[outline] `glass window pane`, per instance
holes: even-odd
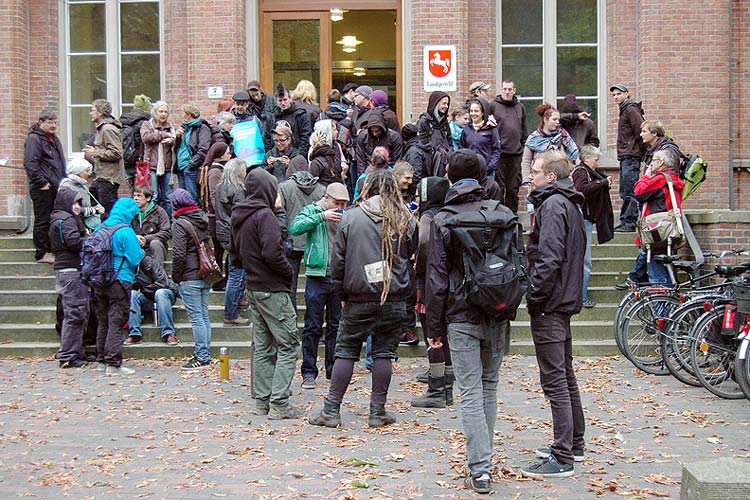
[[[580,98],[576,97],[576,102],[578,106],[582,111],[586,111],[591,115],[590,118],[592,120],[596,123],[598,118],[598,98],[592,98],[588,99],[584,98]],[[557,104],[558,108],[562,113],[563,99],[558,99]]]
[[[310,80],[320,90],[320,35],[319,20],[273,20],[273,83],[284,81],[289,89],[293,89],[297,82],[302,79]]]
[[[517,93],[522,96],[539,96],[543,95],[543,77],[542,48],[502,48],[502,71],[503,77],[513,79],[516,85]]]
[[[573,94],[578,95],[597,95],[597,47],[559,47],[557,51],[557,73],[558,77],[557,88],[557,95]]]
[[[71,104],[89,104],[94,100],[100,98],[106,98],[106,64],[104,55],[98,56],[84,55],[86,56],[69,56],[70,64],[69,70],[70,78],[70,84]]]
[[[154,51],[159,50],[159,4],[151,2],[141,2],[137,3],[120,3],[120,9],[121,49],[123,52],[128,51]]]
[[[104,4],[81,4],[81,5],[69,5],[69,27],[70,39],[69,48],[70,52],[103,52],[105,48],[105,8]]]
[[[557,31],[558,43],[597,43],[597,0],[557,0]]]
[[[154,101],[158,100],[161,94],[160,89],[160,58],[159,54],[132,54],[134,55],[123,54],[121,57],[121,89],[123,102],[131,102],[134,96],[140,94],[144,94],[150,97]]]
[[[71,148],[73,152],[81,152],[86,143],[89,136],[93,129],[93,125],[89,116],[90,106],[78,107],[71,108],[71,125],[70,123],[72,141]]]
[[[539,126],[540,122],[540,118],[536,113],[536,107],[540,105],[543,102],[542,99],[523,99],[519,101],[524,105],[526,112],[526,118],[527,128],[529,132],[536,130]]]
[[[542,0],[503,0],[501,16],[502,20],[502,44],[539,44],[543,43],[542,26],[543,19],[542,14]]]

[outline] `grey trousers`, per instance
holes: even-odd
[[[63,317],[61,324],[61,343],[57,357],[60,362],[84,358],[83,351],[83,334],[87,327],[89,312],[89,288],[81,282],[80,271],[56,271],[56,292],[60,297],[62,303]]]

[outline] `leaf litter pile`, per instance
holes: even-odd
[[[456,388],[456,404],[448,409],[411,409],[410,400],[426,389],[413,378],[426,367],[426,360],[406,358],[395,364],[387,408],[398,417],[395,425],[378,429],[367,428],[370,375],[358,366],[342,407],[342,427],[336,430],[310,426],[306,417],[320,410],[328,383],[321,377],[315,390],[300,390],[299,370],[294,380],[292,402],[307,410],[305,420],[273,421],[251,414],[255,402],[250,398],[249,362],[232,360],[231,382],[220,382],[217,369],[200,373],[180,373],[178,360],[132,361],[137,374],[113,379],[93,369],[60,370],[52,360],[0,360],[4,379],[0,392],[0,498],[154,499],[231,498],[284,499],[315,498],[343,500],[378,498],[462,499],[475,497],[462,486],[467,460]],[[679,498],[682,465],[724,456],[750,461],[750,404],[746,401],[723,401],[698,388],[689,388],[668,377],[652,377],[636,371],[622,358],[576,358],[575,363],[586,414],[586,457],[573,478],[541,481],[521,477],[519,468],[535,461],[533,449],[551,442],[551,416],[539,384],[536,363],[533,357],[512,356],[502,364],[498,394],[499,404],[495,433],[493,488],[498,499],[592,499],[601,498],[644,499]]]

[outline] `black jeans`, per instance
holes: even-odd
[[[118,198],[119,184],[104,180],[98,179],[94,183],[91,190],[93,191],[96,198],[105,210],[101,217],[103,223],[108,217],[112,207]]]
[[[553,313],[531,316],[531,329],[540,371],[540,382],[545,395],[550,401],[553,423],[554,440],[551,446],[552,453],[560,463],[574,463],[572,449],[584,449],[585,420],[577,382],[572,363],[572,339],[570,327],[570,315]]]
[[[507,154],[501,155],[500,163],[497,170],[495,179],[498,183],[503,193],[501,203],[515,213],[518,213],[518,201],[519,189],[522,182],[521,166],[522,154],[513,155]]]
[[[330,378],[332,373],[338,328],[341,312],[340,298],[334,291],[332,278],[328,277],[312,277],[308,276],[305,291],[305,297],[306,309],[302,334],[302,352],[303,358],[301,368],[301,373],[304,378],[308,377],[317,378],[319,372],[317,365],[318,348],[321,337],[323,321],[325,317],[326,325],[324,340],[325,350],[325,368],[326,378]]]
[[[363,344],[372,333],[372,358],[386,358],[395,359],[406,311],[406,307],[403,301],[398,302],[387,302],[381,306],[379,302],[348,302],[342,312],[336,343],[335,357],[359,360]]]
[[[33,206],[34,215],[33,238],[33,242],[35,249],[35,259],[39,259],[43,257],[45,253],[51,252],[50,239],[49,240],[50,217],[54,204],[56,193],[54,189],[43,190],[31,187],[30,190],[30,195]]]
[[[299,273],[304,253],[303,251],[298,251],[294,250],[288,260],[293,269],[292,293],[291,298],[296,312],[297,304],[296,300],[297,298],[297,290]]]
[[[124,326],[128,318],[130,306],[130,298],[132,285],[118,280],[106,287],[94,287],[94,292],[97,300],[96,311],[98,320],[97,343],[97,361],[112,366],[119,367],[122,363],[122,349],[126,332]]]

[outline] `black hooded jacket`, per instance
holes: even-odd
[[[273,175],[262,169],[254,169],[249,173],[245,183],[246,198],[234,206],[231,217],[232,237],[230,248],[230,257],[235,267],[242,267],[246,272],[246,286],[250,291],[282,292],[291,292],[293,270],[286,257],[286,250],[280,225],[274,210],[277,193],[277,180]]]
[[[581,207],[585,201],[583,195],[576,190],[571,179],[567,178],[548,185],[529,194],[528,199],[536,208],[535,220],[528,238],[527,252],[530,284],[526,299],[529,314],[533,316],[549,313],[577,314],[582,308],[583,261],[586,245],[586,238]]]
[[[529,134],[526,119],[526,112],[524,107],[518,100],[515,95],[511,101],[505,101],[499,94],[491,104],[490,109],[490,114],[494,115],[500,137],[501,152],[505,155],[519,155],[523,153],[523,149],[527,138]]]
[[[309,141],[311,135],[313,131],[313,127],[309,119],[308,113],[304,108],[297,106],[293,101],[287,111],[278,110],[275,115],[274,119],[274,123],[283,120],[287,121],[290,125],[292,132],[293,140],[293,144],[299,151],[302,155],[306,157],[310,146]]]
[[[82,246],[82,240],[86,237],[87,233],[83,220],[72,212],[72,206],[77,201],[82,202],[82,196],[74,190],[64,189],[58,192],[50,218],[49,237],[52,251],[55,255],[54,270],[70,268],[80,269],[81,265],[80,253]]]
[[[355,149],[356,153],[356,171],[353,178],[357,179],[366,170],[370,162],[370,158],[375,148],[381,146],[386,148],[389,153],[389,161],[391,165],[403,157],[403,141],[400,134],[387,128],[383,114],[379,109],[374,109],[370,112],[367,125],[357,136]],[[382,129],[383,133],[378,137],[374,137],[370,131],[373,127],[378,127]]]
[[[170,279],[163,266],[149,255],[144,255],[139,265],[135,281],[133,285],[133,290],[138,290],[145,295],[148,299],[153,301],[155,297],[155,293],[160,289],[169,289],[175,294],[175,298],[180,295],[176,283]]]
[[[423,137],[429,137],[433,148],[437,150],[452,151],[452,135],[447,112],[441,115],[435,111],[439,102],[445,97],[449,97],[449,109],[450,107],[450,97],[447,93],[440,91],[436,91],[430,95],[426,112],[421,115],[417,123],[417,128],[418,136]]]
[[[681,160],[681,152],[677,144],[673,140],[673,139],[667,136],[656,138],[656,141],[652,144],[647,146],[643,159],[645,165],[649,165],[653,158],[654,152],[662,150],[668,150],[675,155],[675,161],[679,164]]]
[[[66,176],[66,156],[62,144],[56,135],[49,136],[43,132],[38,123],[30,127],[24,146],[24,167],[27,173],[32,189],[40,189],[49,183],[52,189],[56,190],[60,182]]]
[[[434,216],[445,204],[445,198],[450,186],[449,181],[443,177],[426,177],[419,182],[419,242],[417,250],[415,254],[415,270],[418,276],[422,276],[422,282],[426,270],[428,249],[431,233],[431,223]]]
[[[190,231],[184,224],[190,223],[195,228],[199,241],[205,241],[210,238],[208,227],[208,216],[200,209],[195,209],[175,215],[172,225],[173,245],[172,279],[178,284],[184,281],[200,280],[199,270],[200,266],[198,251]]]
[[[335,182],[341,182],[341,162],[334,147],[324,144],[314,149],[309,157],[311,157],[308,169],[311,175],[318,178],[320,183],[325,186]]]
[[[421,137],[415,136],[408,140],[404,147],[404,154],[403,159],[409,163],[413,169],[413,185],[418,185],[422,178],[430,175],[429,169],[429,165],[431,157],[431,148],[430,144],[423,141]],[[413,125],[409,124],[404,127],[413,127]]]

